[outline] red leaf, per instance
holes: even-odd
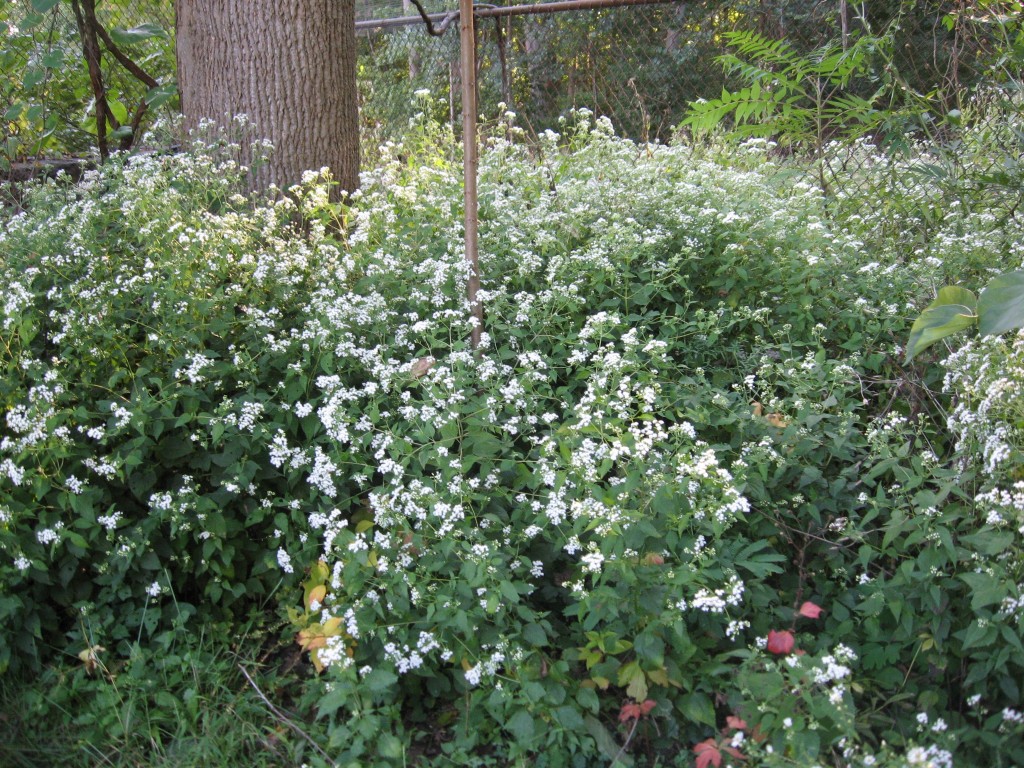
[[[619,722],[626,722],[631,719],[638,719],[641,715],[641,705],[634,702],[631,702],[623,705],[620,711],[619,718]]]
[[[727,726],[732,729],[743,731],[747,729],[747,725],[744,719],[731,715],[726,718]]]
[[[823,609],[819,606],[812,602],[808,601],[802,604],[798,612],[800,616],[812,619],[817,619],[821,614]]]
[[[649,699],[640,704],[640,712],[641,716],[649,714],[652,709],[656,706],[656,701]]]
[[[746,758],[738,749],[731,746],[727,746],[723,748],[727,753],[736,758],[740,760],[745,760]]]
[[[767,650],[771,653],[779,655],[787,655],[793,650],[795,640],[792,633],[785,630],[780,631],[770,630],[768,634],[767,643]]]
[[[712,738],[710,738],[696,745],[692,750],[696,755],[696,768],[706,768],[710,764],[718,768],[721,764],[722,757],[717,742]]]

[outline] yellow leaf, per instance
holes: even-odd
[[[667,687],[669,685],[669,681],[667,671],[664,667],[660,669],[650,670],[647,671],[647,676],[651,682],[658,685]]]
[[[98,654],[106,650],[102,645],[95,645],[81,651],[77,656],[83,663],[87,672],[91,674],[99,665],[99,661]]]
[[[322,624],[322,629],[324,634],[329,637],[338,635],[344,632],[341,630],[342,618],[338,617],[332,617]]]
[[[326,562],[322,560],[320,560],[311,568],[310,581],[315,584],[325,583],[330,574],[330,570]]]
[[[323,632],[323,628],[319,623],[297,633],[297,641],[303,650],[309,651],[326,646],[327,639]]]
[[[327,589],[325,585],[321,584],[310,589],[306,597],[306,607],[311,610],[313,603],[322,604],[327,594]]]

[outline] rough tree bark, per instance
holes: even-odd
[[[350,192],[358,187],[359,145],[354,0],[277,0],[268,3],[249,0],[177,0],[177,47],[179,91],[187,125],[194,126],[204,117],[222,123],[237,115],[247,114],[259,137],[269,139],[276,147],[270,161],[252,176],[253,188],[264,188],[272,182],[283,188],[298,182],[303,171],[329,166],[342,190]]]

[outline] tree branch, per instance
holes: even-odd
[[[94,95],[97,129],[97,141],[101,162],[106,160],[109,154],[107,142],[107,123],[110,118],[112,124],[116,123],[109,111],[101,69],[101,55],[96,34],[95,0],[72,0],[72,5],[80,35]]]
[[[156,88],[159,84],[155,79],[147,73],[118,47],[113,41],[104,27],[97,21],[95,24],[95,30],[99,37],[103,42],[109,53],[127,70],[139,80],[150,88]]]
[[[427,28],[428,33],[432,36],[442,36],[447,30],[453,20],[459,16],[459,12],[455,11],[449,12],[445,17],[439,27],[435,29],[431,20],[419,0],[410,0],[418,11]]]

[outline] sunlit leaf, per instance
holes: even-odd
[[[971,291],[960,287],[949,286],[940,289],[937,297],[922,313],[913,324],[908,342],[906,360],[909,361],[922,351],[938,341],[956,332],[970,328],[977,323],[977,299]]]
[[[156,37],[166,37],[167,34],[163,28],[158,25],[151,23],[147,23],[128,29],[124,29],[116,28],[109,30],[110,36],[117,45],[127,45],[139,42]]]
[[[979,332],[983,335],[995,335],[1024,327],[1024,270],[1001,275],[992,280],[981,293],[978,303]]]

